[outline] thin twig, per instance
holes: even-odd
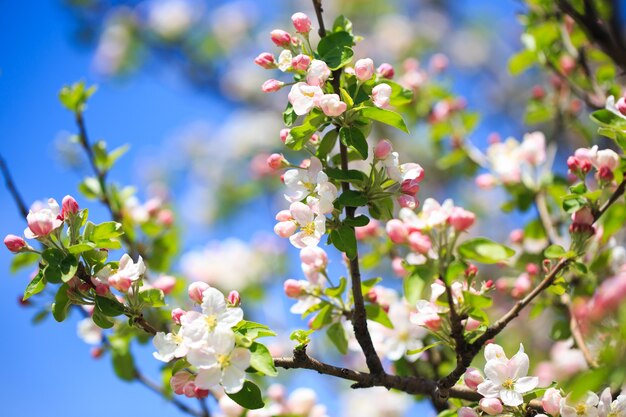
[[[17,206],[20,213],[25,220],[29,211],[14,181],[7,165],[3,157],[0,154],[0,170],[4,178],[6,186],[13,199]]]
[[[585,341],[577,319],[574,310],[571,300],[570,296],[566,293],[561,296],[561,302],[567,307],[570,318],[570,330],[578,348],[582,352],[585,359],[587,363],[590,368],[597,368],[598,364],[594,356],[589,349]]]
[[[181,411],[196,417],[208,417],[203,411],[198,411],[188,406],[182,402],[174,396],[168,397],[161,387],[154,382],[138,371],[136,371],[135,376],[136,380],[144,386],[159,395],[168,400]],[[210,413],[208,416],[210,417]]]

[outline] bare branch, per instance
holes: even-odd
[[[0,154],[0,170],[5,180],[5,183],[8,190],[17,206],[20,213],[24,219],[27,217],[29,211],[24,201],[19,192],[6,163],[2,156]]]

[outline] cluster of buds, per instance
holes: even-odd
[[[399,164],[399,154],[393,151],[392,145],[388,140],[384,139],[377,143],[374,149],[374,154],[375,160],[380,162],[385,169],[388,177],[399,184],[397,201],[400,206],[405,208],[414,209],[420,205],[416,195],[420,189],[420,182],[424,179],[425,171],[418,163],[409,163]]]
[[[596,177],[601,185],[609,184],[614,179],[614,171],[619,167],[620,161],[619,155],[610,149],[599,150],[596,145],[591,148],[580,148],[575,151],[574,155],[569,157],[567,160],[569,171],[583,181],[588,173],[591,171],[592,167],[596,169]]]

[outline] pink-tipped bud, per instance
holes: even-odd
[[[532,287],[532,281],[527,273],[522,273],[515,281],[513,285],[513,289],[511,291],[511,296],[517,299],[522,297],[529,292]]]
[[[514,244],[520,244],[523,242],[524,238],[524,231],[521,229],[515,229],[509,233],[509,240]]]
[[[592,225],[594,222],[594,217],[592,212],[589,207],[584,207],[572,214],[571,218],[574,223],[584,225]]]
[[[284,291],[287,297],[292,298],[296,298],[303,294],[303,289],[302,284],[298,281],[294,279],[289,279],[284,282]]]
[[[532,95],[533,99],[538,100],[540,100],[544,98],[545,96],[545,91],[543,87],[538,85],[534,85],[532,89]]]
[[[356,77],[362,81],[366,81],[372,78],[374,71],[374,65],[373,60],[369,58],[364,58],[366,59],[361,59],[357,61],[354,67]]]
[[[473,278],[477,275],[478,271],[478,267],[477,266],[473,264],[469,264],[465,271],[465,276],[468,278]]]
[[[560,404],[562,397],[560,391],[554,388],[550,388],[546,390],[542,399],[542,406],[545,412],[553,416],[557,416],[560,411]]]
[[[275,58],[272,53],[267,52],[265,52],[260,54],[255,58],[254,63],[266,69],[271,69],[276,67],[276,63]]]
[[[21,237],[15,235],[9,234],[4,239],[4,243],[10,252],[17,253],[27,246],[25,240]]]
[[[305,14],[301,12],[294,13],[291,17],[294,27],[298,33],[305,34],[309,33],[312,24],[310,18]]]
[[[503,409],[503,406],[501,402],[498,398],[482,398],[479,403],[480,408],[485,412],[490,415],[496,415],[501,413]]]
[[[285,143],[290,131],[290,129],[286,128],[282,129],[281,128],[280,134],[280,138],[283,143]]]
[[[562,72],[566,75],[568,75],[572,73],[576,67],[576,62],[574,58],[568,55],[565,55],[560,58],[560,65]]]
[[[485,173],[478,176],[477,176],[475,180],[475,184],[481,189],[488,190],[493,188],[497,183],[498,182],[495,176],[489,173]]]
[[[270,79],[266,81],[265,81],[262,86],[262,91],[266,93],[279,91],[284,85],[284,84],[285,83],[275,79]]]
[[[448,220],[449,224],[458,232],[466,231],[468,229],[475,223],[476,218],[475,214],[460,207],[453,207],[452,211]]]
[[[374,155],[376,159],[382,160],[386,159],[393,150],[393,147],[390,141],[386,139],[384,139],[377,143],[377,144],[374,149]]]
[[[288,221],[293,220],[293,218],[290,211],[288,210],[281,210],[276,214],[275,219],[280,222]]]
[[[176,284],[176,278],[171,276],[166,275],[162,275],[152,284],[154,288],[162,290],[165,295],[169,295],[174,288]]]
[[[101,283],[100,283],[95,286],[95,291],[97,295],[102,296],[106,296],[110,291],[110,289],[108,285]]]
[[[610,182],[612,181],[614,177],[614,173],[613,172],[609,167],[603,166],[598,171],[598,179],[605,183]]]
[[[429,236],[425,235],[418,231],[413,231],[408,237],[409,245],[413,251],[422,254],[426,255],[430,250],[432,245]]]
[[[209,394],[209,390],[198,388],[200,387],[195,387],[194,390],[194,397],[199,399],[203,399],[208,397]]]
[[[66,195],[62,201],[62,210],[61,215],[65,220],[71,215],[75,215],[79,210],[79,206],[75,199],[71,195]]]
[[[274,153],[269,156],[267,160],[267,163],[270,168],[274,170],[277,170],[284,167],[288,166],[288,163],[282,154]]]
[[[395,73],[394,69],[392,65],[387,63],[383,63],[378,67],[377,71],[380,76],[387,79],[391,79],[394,77]]]
[[[415,178],[411,179],[407,179],[402,181],[401,184],[401,191],[402,193],[410,196],[414,196],[419,192],[420,188],[419,183],[422,180]]]
[[[534,276],[535,276],[539,273],[539,269],[538,265],[530,263],[526,265],[526,271],[529,275]]]
[[[617,100],[616,105],[616,107],[619,112],[624,115],[626,115],[626,99],[625,97],[621,97]]]
[[[198,304],[202,303],[204,291],[211,287],[210,285],[201,281],[197,281],[190,284],[188,288],[188,295],[190,299],[194,302]]]
[[[171,318],[173,322],[177,324],[181,324],[181,320],[182,318],[186,313],[186,311],[180,308],[175,308],[175,309],[171,311]]]
[[[386,227],[386,231],[389,237],[394,243],[399,244],[406,243],[408,236],[408,232],[406,227],[402,221],[398,219],[392,219],[387,222]]]
[[[403,263],[403,259],[399,257],[394,257],[391,263],[392,269],[392,270],[397,277],[401,278],[405,278],[409,273],[405,268]]]
[[[270,32],[270,36],[272,41],[276,46],[289,48],[288,47],[290,46],[291,42],[291,37],[289,33],[283,30],[277,29]]]
[[[125,294],[130,288],[133,282],[129,278],[120,276],[117,274],[108,277],[108,285]]]
[[[432,71],[436,73],[440,73],[446,70],[449,64],[449,60],[447,56],[441,53],[436,53],[438,54],[433,55],[430,60],[429,65]]]
[[[472,408],[468,407],[462,407],[457,411],[458,417],[478,417],[478,415]]]
[[[292,59],[292,61],[291,65],[293,69],[302,71],[306,71],[311,63],[311,59],[308,55],[300,54],[298,55]]]
[[[494,281],[490,279],[491,280],[487,280],[484,284],[485,289],[489,290],[490,289],[494,287]]]
[[[287,238],[293,235],[296,231],[298,226],[294,221],[281,221],[274,226],[274,231],[279,237],[283,238]]]
[[[464,381],[466,386],[472,390],[476,390],[479,384],[481,384],[484,380],[483,376],[478,369],[472,368],[468,368],[464,375]]]
[[[408,208],[412,210],[416,209],[419,205],[419,201],[414,197],[410,195],[404,194],[397,198],[398,204],[403,208]]]
[[[235,290],[234,290],[229,293],[229,294],[227,298],[229,304],[236,307],[240,305],[241,301],[241,297],[239,292]]]
[[[93,347],[90,352],[90,354],[93,359],[99,359],[104,354],[104,350],[102,347],[96,346],[98,347]]]
[[[466,331],[471,331],[475,330],[479,328],[481,323],[477,320],[473,319],[471,317],[466,320],[463,323]]]

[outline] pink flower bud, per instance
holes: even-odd
[[[292,59],[292,63],[291,64],[293,69],[297,70],[306,71],[310,65],[311,59],[308,55],[300,54],[298,55]]]
[[[370,237],[375,237],[378,235],[379,225],[378,221],[373,219],[365,226],[355,228],[355,233],[357,240],[363,240]]]
[[[286,128],[282,129],[281,128],[280,134],[280,138],[283,143],[285,143],[290,131],[290,129]]]
[[[270,36],[272,41],[276,46],[288,48],[290,45],[291,41],[291,37],[289,33],[283,30],[277,29],[270,32]]]
[[[571,74],[576,67],[576,62],[574,58],[568,55],[565,55],[560,58],[560,65],[562,72],[566,75],[567,75]]]
[[[481,323],[477,320],[473,319],[471,317],[464,321],[464,323],[465,329],[468,331],[472,331],[477,329],[479,328]]]
[[[324,269],[328,264],[328,256],[326,252],[321,248],[317,246],[308,246],[301,249],[300,254],[300,259],[302,263],[311,267],[318,269]]]
[[[522,229],[515,229],[509,233],[509,240],[514,244],[520,244],[523,242],[524,238],[524,233]]]
[[[274,231],[279,237],[283,238],[287,238],[293,235],[296,231],[298,226],[294,221],[281,221],[274,226]]]
[[[369,58],[364,58],[366,59],[361,59],[357,61],[354,67],[356,77],[362,81],[366,81],[372,78],[374,71],[374,65],[373,60]]]
[[[63,198],[62,203],[62,209],[61,216],[65,219],[69,218],[68,217],[68,216],[73,215],[77,213],[79,209],[79,206],[75,199],[69,195],[67,195]]]
[[[109,286],[103,283],[98,283],[100,284],[96,284],[95,289],[96,294],[100,296],[106,296],[110,291],[110,290]]]
[[[390,103],[390,98],[392,91],[391,87],[387,84],[383,84],[376,85],[372,90],[372,98],[374,105],[380,108],[387,108]]]
[[[571,218],[574,223],[582,225],[593,225],[594,221],[593,213],[589,207],[584,207],[572,214]]]
[[[530,263],[526,265],[526,271],[529,275],[534,276],[535,276],[539,273],[539,269],[538,265]]]
[[[392,270],[397,277],[402,278],[406,277],[408,275],[409,271],[406,270],[403,264],[403,259],[399,257],[394,257],[391,263],[392,269]]]
[[[544,98],[545,96],[545,91],[543,87],[538,85],[536,85],[532,87],[532,95],[533,99],[538,100],[540,100]]]
[[[173,322],[177,324],[179,324],[181,323],[181,319],[186,313],[186,311],[180,308],[175,308],[175,309],[171,311],[171,317]]]
[[[480,372],[480,371],[474,368],[468,368],[464,375],[464,381],[466,386],[472,390],[476,390],[478,385],[484,381],[484,378]]]
[[[478,417],[478,415],[472,408],[468,407],[462,407],[457,411],[458,417]]]
[[[390,141],[386,139],[384,139],[377,143],[377,144],[374,149],[374,155],[376,159],[382,160],[386,159],[393,150],[393,147]]]
[[[475,223],[476,218],[475,214],[464,209],[460,207],[453,207],[452,211],[448,220],[449,224],[458,232],[466,231],[468,229]]]
[[[229,293],[229,294],[227,298],[228,302],[233,306],[239,306],[241,302],[241,297],[239,292],[235,290],[234,290]]]
[[[403,208],[408,208],[412,210],[416,209],[419,205],[419,203],[417,199],[411,195],[403,194],[397,198],[398,204]]]
[[[284,85],[284,82],[282,82],[278,80],[272,79],[268,79],[270,80],[265,81],[262,86],[262,91],[266,93],[279,91]]]
[[[198,388],[200,387],[195,387],[194,390],[194,397],[200,399],[207,398],[209,394],[209,390]]]
[[[118,275],[120,274],[115,274],[108,278],[108,285],[123,293],[126,293],[132,285],[132,281],[129,278]]]
[[[162,290],[165,295],[169,295],[174,288],[176,284],[176,278],[171,276],[166,275],[162,275],[152,284],[154,288]]]
[[[560,391],[554,388],[550,388],[546,390],[542,399],[542,406],[545,412],[551,415],[556,416],[560,413],[560,404],[562,397]]]
[[[204,291],[211,287],[210,285],[201,281],[197,281],[190,284],[188,288],[188,295],[190,299],[194,302],[198,304],[202,303],[203,299],[203,295]]]
[[[395,73],[394,69],[392,65],[387,63],[383,63],[378,67],[377,71],[380,76],[387,79],[391,79],[394,77]]]
[[[172,389],[175,393],[179,395],[184,395],[186,386],[194,386],[193,382],[194,376],[186,371],[179,371],[173,375],[170,379],[170,385]]]
[[[325,115],[332,117],[336,117],[340,115],[345,112],[347,108],[347,104],[341,101],[339,96],[336,94],[325,94],[319,98],[318,105]]]
[[[511,296],[515,298],[522,298],[525,294],[529,292],[532,287],[532,281],[527,273],[522,273],[515,281],[513,285],[513,289],[511,291]]]
[[[430,60],[429,65],[432,71],[436,73],[440,73],[446,70],[449,64],[449,61],[446,55],[441,53],[436,53],[438,54],[433,55]]]
[[[398,219],[392,219],[387,222],[386,227],[386,231],[389,237],[394,243],[399,244],[406,243],[408,236],[408,232],[406,227],[402,221]]]
[[[472,278],[476,276],[478,272],[478,270],[477,266],[473,264],[469,264],[465,271],[465,276],[468,278]]]
[[[266,69],[271,69],[276,67],[276,63],[275,58],[272,53],[267,52],[265,52],[260,54],[255,58],[254,63]]]
[[[281,403],[284,402],[286,394],[286,390],[284,386],[280,384],[274,383],[268,387],[267,392],[268,398],[277,403]]]
[[[301,12],[296,12],[298,13],[293,14],[291,18],[295,29],[299,33],[303,34],[307,34],[311,29],[311,21],[309,17],[305,14]]]
[[[416,252],[424,255],[428,253],[431,248],[431,242],[429,236],[425,235],[418,231],[413,231],[408,237],[409,246],[410,246],[412,250]]]
[[[25,240],[21,237],[15,235],[9,234],[4,239],[4,243],[9,251],[16,253],[20,252],[24,248],[27,246]]]
[[[624,97],[620,97],[617,101],[616,103],[616,107],[621,114],[626,115],[626,98]]]
[[[479,403],[480,408],[485,412],[490,415],[496,415],[501,413],[503,409],[503,405],[498,398],[482,398]]]
[[[487,190],[492,188],[497,184],[497,180],[495,176],[491,174],[487,173],[485,173],[476,177],[475,182],[476,184],[479,188]]]
[[[287,297],[292,298],[296,298],[303,294],[303,289],[302,284],[298,281],[294,279],[289,279],[284,282],[284,291]]]
[[[420,188],[419,184],[420,180],[416,179],[406,179],[401,182],[401,191],[402,193],[410,196],[414,196],[419,192]]]
[[[290,211],[288,210],[281,210],[276,214],[275,219],[280,222],[288,221],[293,220],[293,218]]]
[[[97,346],[98,347],[92,347],[90,354],[93,359],[98,359],[103,356],[104,350],[102,347]]]
[[[169,209],[163,209],[158,212],[157,219],[161,224],[168,227],[173,225],[174,221],[174,216],[173,212]]]
[[[270,168],[274,170],[277,170],[284,167],[288,165],[288,162],[287,162],[282,154],[274,153],[269,156],[267,160],[267,163]]]

